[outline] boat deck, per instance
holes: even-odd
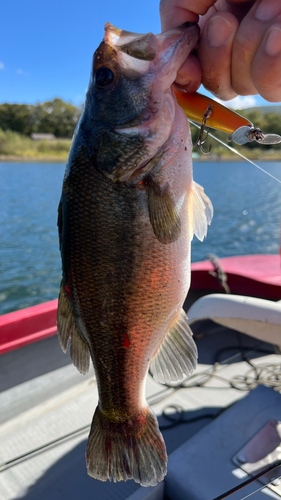
[[[24,499],[28,500],[95,499],[137,500],[146,499],[154,500],[166,498],[165,482],[154,488],[144,488],[131,481],[114,484],[109,482],[103,483],[90,478],[86,473],[85,452],[88,431],[98,399],[97,389],[93,369],[84,377],[71,364],[69,356],[62,353],[56,337],[51,337],[1,356],[0,371],[0,464],[7,464],[0,468],[0,500]],[[281,355],[275,353],[273,346],[227,329],[209,321],[196,323],[193,327],[199,353],[199,362],[196,372],[181,387],[169,388],[154,382],[152,378],[148,377],[146,391],[148,401],[158,417],[169,455],[173,454],[183,444],[211,423],[223,410],[246,396],[249,391],[246,385],[243,390],[234,389],[235,377],[245,375],[251,367],[243,358],[247,354],[255,365],[268,364],[281,364]],[[275,495],[267,489],[253,495],[254,500],[266,499],[264,493]],[[175,421],[180,419],[186,421],[175,425]],[[179,497],[169,495],[171,500]],[[230,498],[243,498],[243,495]],[[167,419],[163,412],[168,413]],[[205,500],[212,500],[211,496]]]

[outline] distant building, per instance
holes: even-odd
[[[54,134],[50,133],[32,133],[31,135],[31,139],[36,140],[55,140],[56,138]]]

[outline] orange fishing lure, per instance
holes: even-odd
[[[276,134],[264,134],[261,130],[257,128],[246,118],[206,96],[198,93],[189,94],[182,89],[180,90],[174,87],[174,91],[177,99],[178,104],[182,107],[188,118],[202,124],[199,141],[201,147],[203,143],[201,141],[205,126],[228,133],[229,135],[228,140],[232,140],[240,145],[255,141],[261,144],[276,144],[281,142],[281,137]]]

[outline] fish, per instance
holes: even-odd
[[[89,475],[102,481],[125,481],[131,479],[143,486],[154,486],[165,478],[167,470],[167,454],[156,416],[145,400],[145,384],[149,368],[156,381],[163,384],[181,379],[195,370],[197,359],[197,351],[183,306],[190,284],[190,245],[194,234],[202,241],[213,214],[212,204],[201,186],[193,181],[191,151],[191,136],[186,116],[177,103],[172,87],[178,70],[200,39],[198,25],[189,23],[161,34],[139,34],[119,29],[106,22],[103,40],[93,55],[92,70],[83,113],[73,137],[66,168],[58,211],[58,225],[62,266],[62,276],[57,315],[57,328],[60,345],[65,353],[69,342],[72,362],[83,375],[89,370],[91,358],[95,370],[99,399],[93,418],[87,445],[86,460]]]

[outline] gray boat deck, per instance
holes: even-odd
[[[86,472],[85,457],[86,441],[94,410],[98,401],[97,388],[93,370],[86,376],[80,375],[70,362],[69,356],[62,354],[56,336],[4,355],[0,357],[0,464],[7,463],[0,473],[0,500],[24,499],[28,500],[95,499],[122,499],[139,500],[144,497],[151,500],[164,499],[164,482],[155,488],[143,488],[131,481],[116,484],[99,482],[89,477]],[[248,391],[238,390],[230,386],[229,381],[248,372],[250,367],[240,354],[241,344],[256,365],[267,363],[281,363],[281,356],[274,353],[273,346],[242,335],[209,322],[195,324],[194,330],[199,352],[199,362],[195,375],[185,383],[191,387],[179,388],[168,388],[156,383],[148,376],[146,391],[148,401],[159,418],[160,428],[172,424],[163,414],[165,408],[172,418],[177,419],[182,415],[185,420],[193,420],[162,431],[169,455],[207,426],[220,411],[247,395]],[[37,448],[37,452],[13,462],[15,458],[29,453]],[[214,363],[219,350],[220,354],[214,377]],[[260,493],[253,496],[254,500],[268,498]],[[62,440],[59,439],[74,433]]]

